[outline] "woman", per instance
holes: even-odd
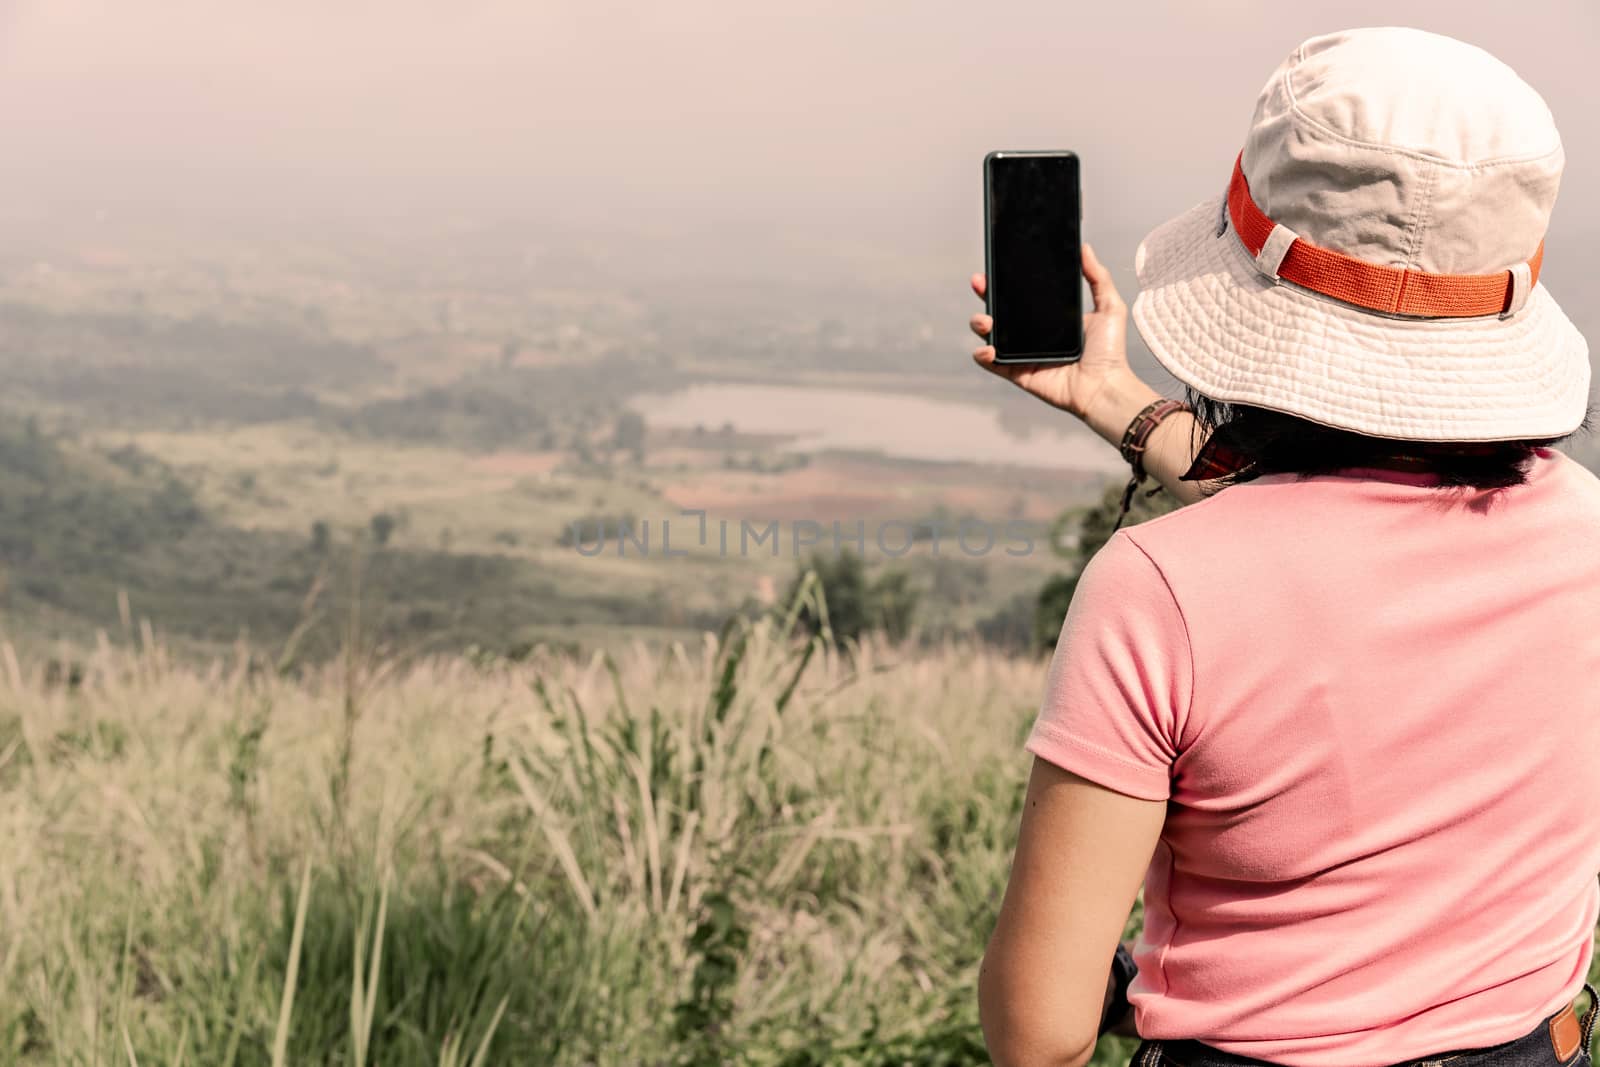
[[[1600,826],[1591,821],[1589,786],[1600,756],[1600,480],[1550,447],[1586,423],[1588,347],[1537,277],[1564,158],[1545,103],[1509,69],[1479,49],[1421,31],[1375,28],[1313,38],[1286,59],[1263,90],[1228,191],[1155,230],[1135,257],[1141,290],[1131,314],[1153,354],[1188,388],[1189,406],[1166,404],[1128,369],[1123,342],[1127,312],[1106,269],[1085,245],[1083,269],[1094,295],[1083,361],[1070,367],[999,367],[985,346],[976,361],[1084,421],[1188,507],[1116,533],[1084,571],[1062,630],[1028,748],[1035,756],[1011,877],[980,977],[982,1026],[999,1067],[1086,1064],[1101,1031],[1127,1022],[1112,961],[1141,883],[1144,931],[1132,945],[1131,1022],[1143,1040],[1133,1063],[1197,1065],[1588,1064],[1595,992],[1587,983],[1600,907]]]

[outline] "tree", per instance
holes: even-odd
[[[645,421],[641,415],[632,411],[625,411],[617,418],[614,429],[612,444],[614,448],[631,452],[636,462],[642,461],[647,428]]]
[[[863,563],[859,556],[847,551],[832,557],[819,552],[811,557],[809,563],[802,566],[793,579],[787,602],[791,602],[798,592],[807,572],[815,574],[823,602],[822,606],[835,643],[858,639],[867,628],[866,589],[867,585]],[[820,632],[822,620],[817,608],[807,602],[799,613],[799,622],[810,633]]]
[[[808,573],[815,573],[833,642],[839,644],[858,640],[867,632],[880,632],[894,640],[903,640],[911,631],[920,594],[910,581],[910,575],[900,570],[888,570],[873,580],[868,579],[864,562],[859,555],[848,551],[833,555],[817,552],[799,569],[791,583],[785,603],[792,603]],[[815,606],[807,602],[800,609],[797,620],[809,632],[815,633],[821,630],[821,618]]]
[[[311,549],[318,554],[325,554],[329,549],[331,542],[331,527],[327,521],[319,519],[313,522],[311,526]]]
[[[912,585],[909,572],[897,569],[884,572],[870,585],[868,594],[869,617],[874,626],[894,641],[902,641],[910,634],[920,594]]]
[[[980,637],[989,644],[1017,652],[1034,652],[1040,644],[1035,631],[1042,597],[1026,593],[1019,593],[1009,599],[990,615],[976,621],[975,627]]]
[[[1031,647],[1047,651],[1053,649],[1059,637],[1064,620],[1078,581],[1078,574],[1059,574],[1049,580],[1037,596],[1034,606]]]
[[[370,522],[370,529],[373,540],[379,547],[387,544],[397,524],[395,517],[387,512],[379,512],[372,516]]]

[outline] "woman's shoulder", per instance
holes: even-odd
[[[1543,469],[1546,484],[1550,487],[1549,498],[1571,508],[1581,517],[1600,523],[1600,478],[1594,470],[1565,453],[1547,448],[1538,463]]]
[[[1582,491],[1595,498],[1600,500],[1600,477],[1589,467],[1559,449],[1539,449],[1535,462],[1535,468],[1542,466],[1549,470],[1553,476],[1566,479],[1580,486]]]
[[[1397,507],[1427,504],[1430,516],[1471,515],[1475,523],[1518,512],[1594,524],[1600,533],[1600,477],[1583,464],[1557,449],[1541,449],[1530,466],[1526,484],[1499,490],[1475,490],[1432,485],[1405,473],[1376,471],[1319,475],[1273,474],[1223,488],[1209,497],[1125,529],[1131,541],[1160,568],[1186,560],[1218,560],[1251,556],[1273,541],[1292,541],[1301,545],[1384,524],[1374,516]],[[1435,507],[1442,500],[1451,506]]]

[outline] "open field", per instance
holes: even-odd
[[[850,655],[793,640],[772,616],[697,645],[580,659],[540,651],[521,663],[482,659],[376,660],[356,642],[337,663],[289,677],[244,652],[201,669],[176,662],[160,647],[103,646],[70,678],[0,647],[0,988],[0,1061],[23,1064],[425,1064],[466,1062],[481,1047],[489,1064],[974,1064],[985,1062],[976,1025],[975,970],[1003,885],[1028,762],[1020,747],[1042,683],[1043,663],[965,647],[919,651],[869,644]],[[1108,1041],[1098,1063],[1126,1058],[1126,1042]]]

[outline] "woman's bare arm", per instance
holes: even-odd
[[[995,1067],[1082,1067],[1091,1059],[1104,1006],[1103,994],[1114,951],[1164,825],[1166,802],[1139,799],[1113,791],[1036,757],[1028,787],[1012,869],[995,928],[979,972],[980,1020]]]

